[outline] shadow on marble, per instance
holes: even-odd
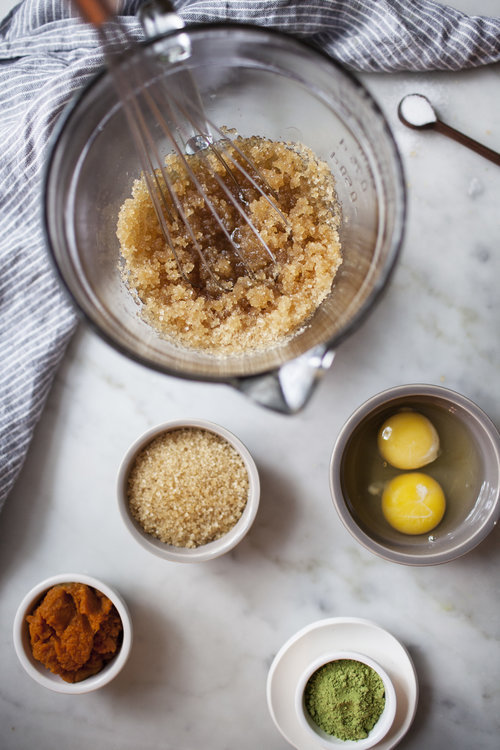
[[[29,454],[30,473],[22,470],[13,491],[7,499],[1,513],[0,536],[0,581],[9,579],[11,570],[21,567],[23,563],[31,557],[32,550],[36,548],[38,539],[44,533],[44,529],[50,525],[50,510],[51,500],[50,493],[44,491],[34,492],[33,488],[38,474],[38,467],[42,467],[50,450],[50,439],[46,439],[43,444],[32,444]],[[33,579],[29,586],[34,585],[38,581]],[[21,591],[20,598],[27,592]],[[40,574],[40,578],[46,577]]]
[[[478,546],[467,554],[457,560],[457,562],[473,565],[479,562],[484,562],[492,563],[495,559],[500,560],[500,526],[497,524],[493,530],[489,534]]]
[[[132,647],[129,658],[118,679],[109,685],[106,694],[111,701],[129,704],[131,692],[142,697],[140,701],[142,708],[148,704],[147,696],[156,692],[160,682],[164,683],[166,675],[170,675],[171,681],[175,684],[176,676],[182,668],[179,645],[180,636],[172,622],[165,619],[160,606],[155,606],[149,602],[140,602],[129,593],[127,600],[132,617],[134,631]]]
[[[281,471],[275,466],[264,465],[260,461],[258,468],[261,486],[261,495],[259,511],[247,538],[249,543],[260,550],[267,556],[273,556],[274,550],[279,548],[285,541],[295,522],[296,514],[296,509],[300,503],[300,492],[287,475],[285,470]],[[239,548],[244,549],[245,539]]]

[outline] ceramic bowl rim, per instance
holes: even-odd
[[[69,694],[82,694],[94,691],[104,686],[116,677],[126,663],[130,653],[133,635],[132,621],[128,607],[121,595],[102,580],[90,575],[78,573],[65,573],[51,576],[39,582],[25,594],[16,611],[13,626],[13,635],[14,649],[23,668],[32,679],[41,685],[55,692]],[[123,629],[123,637],[119,652],[100,672],[76,683],[67,683],[58,675],[53,674],[42,664],[34,659],[30,649],[28,627],[25,618],[33,609],[44,593],[54,586],[63,583],[82,583],[97,589],[113,602],[121,618]]]
[[[382,741],[393,725],[397,708],[397,700],[395,688],[392,680],[386,670],[374,659],[368,655],[357,651],[345,650],[334,650],[325,652],[307,665],[302,674],[297,684],[295,694],[295,709],[302,728],[324,748],[332,750],[336,748],[357,748],[361,750],[367,750]],[[384,684],[385,694],[385,706],[380,716],[367,738],[353,741],[341,739],[333,736],[329,738],[326,734],[316,731],[311,723],[307,718],[303,698],[305,687],[310,677],[325,664],[343,659],[358,661],[367,665],[377,672]]]
[[[161,558],[172,562],[185,563],[203,562],[217,558],[233,549],[249,531],[256,517],[260,500],[260,481],[256,464],[248,449],[237,436],[224,427],[208,420],[200,419],[177,419],[160,423],[144,432],[132,443],[122,459],[118,472],[116,487],[120,515],[129,533],[144,549]],[[223,438],[232,445],[244,461],[249,481],[248,499],[241,517],[227,533],[218,539],[196,548],[179,548],[163,543],[140,529],[138,524],[133,520],[128,509],[126,490],[126,481],[132,464],[140,450],[161,434],[185,428],[199,428],[213,433]]]
[[[362,403],[348,418],[341,429],[335,442],[331,456],[329,474],[331,498],[341,521],[353,537],[369,551],[389,561],[412,566],[421,566],[441,564],[450,562],[468,553],[485,539],[500,519],[500,434],[491,419],[477,404],[467,397],[447,387],[423,383],[396,386],[380,391]],[[397,551],[376,541],[360,528],[348,511],[342,492],[340,470],[343,455],[351,436],[360,423],[379,408],[385,406],[389,408],[392,401],[413,397],[438,398],[460,408],[474,419],[488,441],[495,458],[496,472],[496,496],[486,517],[470,538],[455,545],[452,550],[427,553],[406,553]]]

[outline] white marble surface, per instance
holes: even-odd
[[[399,97],[414,90],[429,95],[446,121],[500,151],[500,67],[469,72],[421,75],[366,75],[361,77],[386,111],[399,144],[407,173],[409,206],[408,226],[401,259],[387,294],[362,328],[339,348],[334,364],[304,413],[290,418],[261,410],[227,387],[182,382],[152,373],[115,353],[84,327],[79,330],[61,367],[18,483],[3,509],[0,526],[1,603],[0,748],[7,750],[70,748],[74,750],[191,750],[202,747],[206,750],[284,750],[289,746],[277,731],[266,709],[266,674],[275,653],[294,632],[319,618],[341,616],[367,617],[390,631],[408,647],[417,669],[421,693],[415,722],[399,747],[409,750],[494,750],[498,749],[500,692],[499,528],[468,556],[441,567],[409,568],[379,560],[356,544],[337,519],[329,494],[328,467],[333,444],[341,425],[359,403],[383,388],[406,382],[439,382],[472,398],[500,425],[499,293],[500,169],[442,136],[405,130],[396,117]],[[249,535],[234,552],[209,564],[180,566],[151,557],[129,537],[118,516],[114,483],[121,456],[139,433],[163,420],[184,417],[206,417],[234,431],[251,450],[261,474],[262,496],[259,514]],[[98,693],[74,697],[54,694],[33,683],[19,665],[12,646],[11,628],[16,606],[29,588],[48,575],[73,571],[90,573],[119,588],[131,608],[136,633],[132,654],[121,676]],[[462,2],[455,5],[471,12],[500,13],[497,0]],[[12,3],[1,0],[2,15]]]

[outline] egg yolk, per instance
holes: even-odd
[[[385,518],[391,526],[402,533],[415,535],[425,533],[434,528],[441,520],[444,514],[446,505],[444,493],[439,483],[435,479],[419,471],[399,475],[390,480],[385,487],[382,497],[382,510]]]
[[[378,449],[383,459],[393,466],[400,469],[417,469],[435,460],[439,451],[439,437],[436,430],[430,420],[418,412],[406,411],[397,413],[386,420],[380,429],[378,435]]]

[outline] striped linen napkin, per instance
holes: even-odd
[[[54,275],[46,254],[41,223],[41,189],[49,138],[59,114],[70,98],[103,64],[95,32],[81,21],[66,0],[24,0],[0,23],[0,273],[0,508],[21,469],[35,425],[39,418],[57,366],[76,325],[76,314]],[[237,0],[178,0],[173,4],[186,23],[221,21],[244,22],[273,27],[305,38],[354,71],[391,71],[458,70],[500,61],[500,18],[472,17],[429,0]],[[119,14],[136,39],[142,36],[135,15],[141,0],[122,0]]]

